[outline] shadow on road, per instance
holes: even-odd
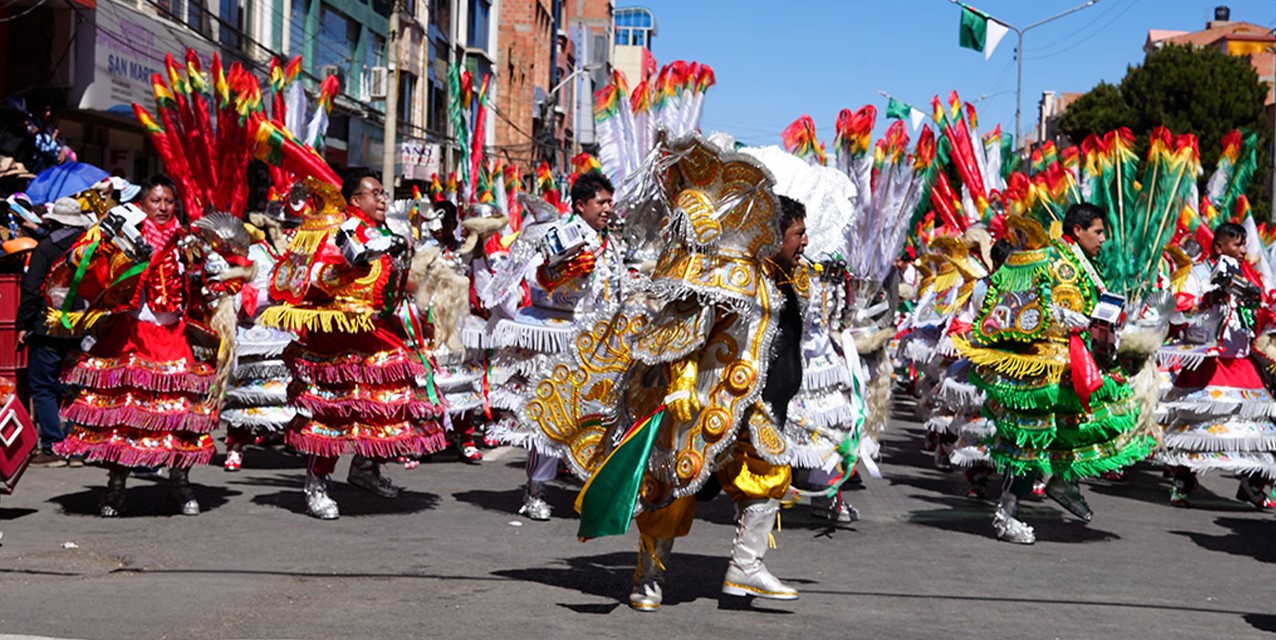
[[[515,515],[523,505],[524,488],[520,487],[504,490],[473,490],[454,493],[453,497],[458,501],[479,507],[483,510]],[[552,482],[545,489],[544,498],[552,508],[552,517],[558,519],[577,519],[578,517],[574,509],[574,502],[579,489],[575,487],[565,487],[557,482]]]
[[[436,509],[440,500],[438,495],[432,493],[404,490],[396,499],[382,499],[343,482],[333,480],[330,484],[329,494],[338,504],[341,517],[354,517],[384,515],[403,515]],[[276,507],[302,515],[306,515],[305,501],[303,493],[304,474],[281,476],[277,480],[264,483],[284,487],[290,486],[294,489],[253,496],[250,500],[256,504]],[[263,484],[260,479],[249,484]]]
[[[131,478],[126,490],[124,516],[172,516],[178,512],[168,503],[168,486],[166,482],[146,482]],[[96,486],[87,486],[85,491],[53,497],[48,502],[58,504],[64,514],[71,515],[99,517],[99,511],[105,490],[105,484]],[[226,504],[231,496],[239,496],[241,492],[221,486],[210,486],[192,482],[193,490],[203,512],[214,510]]]
[[[909,513],[909,522],[935,528],[989,538],[993,537],[992,520],[993,506],[985,502],[962,497],[933,496],[913,494],[911,498],[922,501],[946,506],[946,509],[916,510]],[[1052,503],[1046,504],[1025,501],[1021,504],[1020,519],[1034,528],[1039,542],[1087,543],[1112,541],[1122,539],[1117,533],[1096,528],[1073,518],[1064,516]],[[1095,518],[1102,518],[1101,512]]]
[[[1187,537],[1200,547],[1207,550],[1247,557],[1266,563],[1276,563],[1276,548],[1271,543],[1270,537],[1273,523],[1268,520],[1226,517],[1219,517],[1214,521],[1217,526],[1232,529],[1230,533],[1216,535],[1187,531],[1173,531],[1169,533]]]
[[[1276,633],[1276,615],[1251,613],[1242,615],[1244,620],[1256,629],[1271,633]]]
[[[33,514],[38,512],[38,510],[29,508],[0,508],[0,521],[15,520],[22,517]]]
[[[561,561],[565,566],[557,567],[537,567],[493,571],[493,575],[526,582],[541,584],[578,591],[586,595],[617,600],[627,604],[637,552],[613,552],[604,554],[568,558]],[[725,556],[709,556],[697,554],[679,554],[675,548],[668,566],[663,592],[663,606],[674,606],[702,599],[717,600],[721,609],[743,609],[763,613],[789,614],[793,612],[753,606],[751,599],[721,597],[721,578],[725,574],[728,560]],[[583,604],[559,603],[560,607],[582,614],[607,614],[620,605],[592,603]],[[802,584],[799,580],[787,581]]]

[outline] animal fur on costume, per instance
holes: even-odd
[[[441,257],[440,249],[435,246],[426,246],[413,257],[408,280],[416,289],[414,300],[421,312],[427,315],[433,308],[434,345],[444,345],[450,352],[459,353],[465,351],[461,336],[462,322],[468,314],[469,279],[451,269]]]
[[[1157,449],[1164,449],[1164,433],[1156,417],[1155,410],[1160,397],[1159,372],[1154,358],[1148,357],[1143,360],[1143,365],[1139,372],[1131,379],[1131,387],[1133,394],[1133,400],[1139,408],[1140,413],[1135,429],[1152,437],[1156,442]]]
[[[1117,350],[1123,354],[1133,354],[1145,357],[1151,357],[1163,344],[1168,331],[1168,325],[1151,328],[1135,326],[1129,323],[1122,331],[1120,344]]]
[[[261,230],[266,234],[266,238],[281,256],[287,251],[288,239],[286,235],[283,231],[282,225],[279,221],[269,217],[262,213],[254,212],[248,214],[249,223]]]
[[[896,331],[894,327],[885,327],[874,333],[857,336],[854,339],[856,350],[861,356],[865,356],[879,350],[885,346],[888,341],[895,335]]]
[[[467,255],[474,251],[480,242],[486,242],[489,237],[498,233],[508,225],[508,216],[501,215],[492,217],[473,217],[465,219],[461,223],[462,227],[468,232],[462,244],[456,251],[457,255]]]
[[[229,380],[234,368],[236,343],[236,334],[238,314],[233,296],[223,296],[216,304],[209,322],[210,328],[218,334],[220,340],[214,377],[210,392],[211,405],[219,410],[224,400]]]
[[[891,401],[892,371],[891,361],[883,351],[878,356],[878,363],[875,371],[871,371],[865,398],[866,412],[864,427],[865,435],[875,441],[880,443],[880,435],[884,430],[888,421]]]
[[[1253,342],[1253,349],[1261,354],[1269,360],[1276,362],[1276,338],[1271,334],[1264,334],[1257,337]]]

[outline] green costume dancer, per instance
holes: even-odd
[[[989,291],[968,340],[957,338],[958,347],[974,363],[969,380],[987,393],[985,415],[995,423],[996,431],[989,443],[989,455],[1007,479],[993,522],[998,539],[1021,544],[1035,543],[1035,531],[1017,518],[1019,499],[1028,493],[1036,475],[1050,476],[1046,494],[1087,523],[1093,515],[1080,492],[1077,480],[1122,468],[1148,455],[1152,438],[1135,430],[1138,412],[1128,383],[1116,366],[1098,367],[1090,348],[1104,353],[1105,335],[1114,335],[1116,327],[1091,320],[1105,288],[1101,277],[1091,262],[1106,239],[1103,212],[1091,204],[1070,207],[1064,219],[1064,236],[1052,242],[1037,221],[1012,215],[1009,222],[1025,242],[990,279]]]

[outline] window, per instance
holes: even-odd
[[[490,0],[470,0],[470,7],[468,19],[468,45],[475,48],[487,50],[489,41],[489,24],[491,5]]]
[[[358,23],[325,3],[321,7],[319,26],[316,36],[318,45],[314,49],[315,67],[320,68],[329,65],[334,65],[342,69],[349,69],[361,27]]]
[[[617,46],[631,46],[650,47],[651,38],[656,35],[657,28],[654,16],[650,10],[640,7],[628,7],[615,10],[614,19]]]
[[[415,103],[414,96],[417,84],[417,77],[413,74],[402,70],[399,74],[398,103],[398,121],[412,125],[415,121],[413,107]]]
[[[218,28],[219,42],[224,46],[233,50],[240,50],[242,46],[241,36],[242,22],[241,8],[238,0],[220,0],[219,15],[221,21]]]
[[[289,53],[294,56],[299,55],[305,55],[305,28],[309,6],[308,0],[291,0],[291,18],[289,26]]]

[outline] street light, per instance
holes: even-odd
[[[546,150],[545,159],[553,166],[556,154],[556,147],[554,137],[554,127],[550,120],[550,116],[558,102],[558,92],[577,76],[601,68],[601,64],[591,63],[575,69],[556,85],[550,89],[541,105],[542,112],[541,121],[542,130],[545,134],[545,138],[542,142]]]
[[[1022,90],[1024,48],[1024,35],[1027,31],[1061,18],[1096,4],[1100,0],[1089,0],[1082,4],[1055,15],[1030,24],[1022,29],[1002,20],[989,15],[989,19],[993,20],[1017,33],[1018,41],[1016,52],[1018,71],[1016,94],[1016,139],[1022,147],[1023,143],[1021,124]],[[948,0],[954,4],[961,6],[965,11],[965,6],[958,0]]]

